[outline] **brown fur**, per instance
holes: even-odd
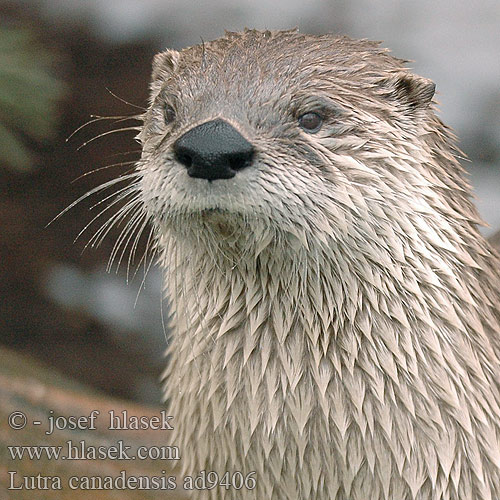
[[[178,425],[177,444],[184,450],[182,465],[189,475],[204,470],[256,472],[256,490],[215,488],[195,498],[315,500],[493,500],[500,497],[500,259],[476,229],[480,220],[470,198],[470,189],[456,155],[453,136],[435,115],[432,82],[412,75],[399,60],[373,42],[286,32],[245,31],[177,52],[169,50],[155,57],[151,101],[142,132],[143,156],[138,168],[138,199],[156,231],[156,241],[173,310],[173,331],[166,385],[170,407]],[[191,178],[173,156],[172,143],[190,128],[218,116],[230,122],[256,147],[254,163],[231,179],[212,181]],[[305,112],[321,110],[325,120],[320,131],[310,135],[299,128],[296,118]],[[175,120],[166,124],[162,114],[167,104],[175,110]]]

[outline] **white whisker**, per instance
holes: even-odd
[[[132,126],[130,127],[124,127],[119,129],[115,129],[101,133],[85,142],[78,147],[77,150],[78,151],[85,147],[91,143],[98,139],[115,133],[129,131],[136,131],[140,132],[142,127],[138,126]]]
[[[86,245],[85,248],[89,246],[95,248],[99,247],[103,240],[109,233],[111,229],[125,217],[131,211],[135,209],[135,205],[140,201],[135,198],[130,200],[106,221],[97,231],[92,237]],[[100,216],[111,207],[107,207],[98,215]]]
[[[75,130],[66,138],[66,143],[75,135],[80,131],[87,127],[87,126],[100,121],[107,120],[116,120],[116,124],[124,121],[131,120],[142,121],[143,119],[142,115],[120,116],[105,116],[91,115],[91,120],[88,121],[80,126]]]
[[[54,217],[46,226],[47,227],[57,220],[63,215],[74,207],[79,203],[91,196],[99,192],[107,189],[120,182],[139,177],[139,175],[136,171],[116,178],[102,184],[92,189],[83,195],[73,202],[67,207]]]

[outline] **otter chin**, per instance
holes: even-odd
[[[454,136],[436,115],[433,82],[410,73],[405,64],[374,42],[330,35],[314,36],[292,31],[243,31],[179,51],[166,50],[154,58],[150,101],[139,137],[143,148],[134,187],[142,214],[150,220],[172,310],[172,335],[165,378],[165,397],[177,423],[174,442],[182,449],[182,474],[193,476],[205,469],[227,479],[223,485],[193,493],[193,498],[304,500],[492,500],[500,497],[500,258],[478,231],[481,220],[471,200],[471,190],[459,161]]]

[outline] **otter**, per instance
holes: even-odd
[[[410,73],[404,60],[398,59],[374,42],[333,35],[312,36],[293,31],[243,31],[179,51],[167,50],[154,57],[150,101],[139,137],[143,149],[134,186],[141,212],[151,221],[171,307],[172,336],[166,373],[166,398],[177,423],[175,442],[181,449],[183,473],[193,476],[205,470],[217,484],[211,489],[193,492],[194,498],[308,500],[491,500],[500,498],[500,258],[478,231],[481,220],[473,204],[452,132],[437,118],[433,82]]]

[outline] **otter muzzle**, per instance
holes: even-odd
[[[186,167],[188,175],[192,177],[206,179],[210,181],[220,179],[228,179],[234,177],[238,171],[250,165],[254,155],[254,148],[233,126],[221,119],[217,119],[206,122],[191,129],[175,141],[173,148],[176,159]]]

